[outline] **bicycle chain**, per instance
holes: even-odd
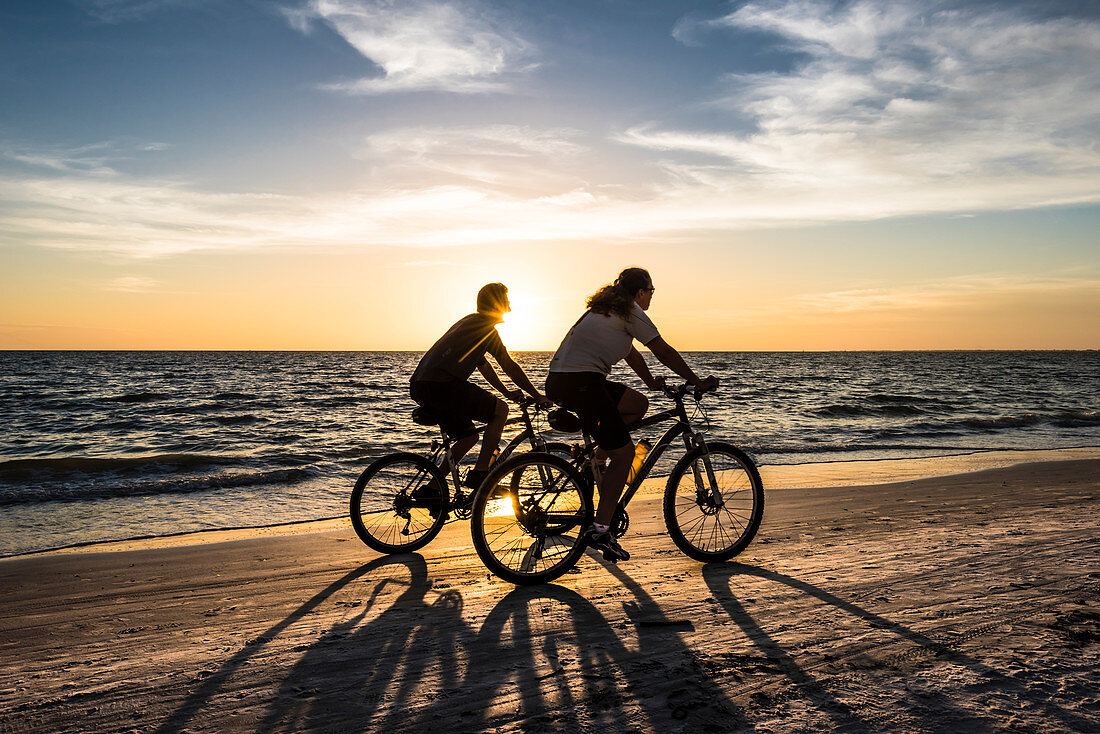
[[[629,527],[629,516],[627,512],[624,508],[620,508],[616,514],[609,529],[616,538],[622,538],[626,533]]]

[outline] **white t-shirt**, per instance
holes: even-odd
[[[597,372],[608,376],[613,365],[626,357],[629,353],[634,339],[646,345],[659,336],[658,329],[635,301],[632,305],[631,318],[627,320],[615,314],[607,315],[590,312],[571,328],[555,353],[549,365],[549,372]]]

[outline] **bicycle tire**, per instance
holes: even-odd
[[[493,469],[475,496],[472,508],[471,533],[475,549],[483,562],[492,573],[513,584],[524,585],[551,582],[573,567],[587,546],[583,533],[592,520],[592,502],[582,479],[570,463],[560,456],[539,452],[532,452],[513,457]]]
[[[521,449],[525,442],[530,444],[530,433],[525,430],[509,441],[494,460],[494,463],[500,464],[512,457],[535,450],[562,456],[568,459],[571,455],[571,447],[568,443],[554,441],[546,442],[543,449],[532,449],[525,451]]]
[[[352,492],[350,503],[350,515],[355,532],[368,547],[385,554],[411,552],[422,548],[438,535],[447,518],[449,488],[445,478],[436,466],[424,457],[413,453],[399,452],[382,457],[368,466],[359,477]],[[445,491],[433,513],[433,502],[412,498],[413,491],[434,480]]]
[[[705,451],[700,448],[692,449],[676,463],[666,485],[663,506],[665,523],[670,536],[678,548],[691,558],[704,562],[727,560],[742,552],[753,540],[762,521],[764,508],[764,492],[759,473],[753,461],[740,449],[726,443],[711,443]],[[712,474],[704,464],[704,457],[709,457],[721,502],[716,505],[710,479]]]

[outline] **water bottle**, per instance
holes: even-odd
[[[637,442],[635,449],[635,455],[630,469],[628,474],[627,481],[632,482],[637,475],[641,468],[651,447],[650,443],[646,439],[642,439]]]

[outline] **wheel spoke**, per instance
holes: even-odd
[[[438,532],[446,518],[444,510],[446,486],[437,480],[431,464],[425,458],[412,454],[393,454],[378,460],[368,467],[358,481],[352,495],[351,506],[352,523],[357,533],[366,544],[382,552],[389,553],[416,550],[429,542]]]
[[[759,526],[763,508],[763,495],[755,469],[749,460],[734,449],[723,444],[713,444],[706,453],[688,454],[692,458],[682,460],[669,479],[665,500],[665,518],[672,538],[685,553],[702,560],[731,557],[748,545]]]
[[[568,569],[583,549],[577,541],[564,533],[582,525],[590,514],[590,506],[579,479],[563,458],[541,454],[530,454],[511,458],[498,467],[492,477],[493,485],[507,487],[512,499],[509,503],[493,505],[488,498],[488,493],[480,494],[475,502],[472,526],[475,547],[489,569],[501,577],[516,583],[551,580]]]

